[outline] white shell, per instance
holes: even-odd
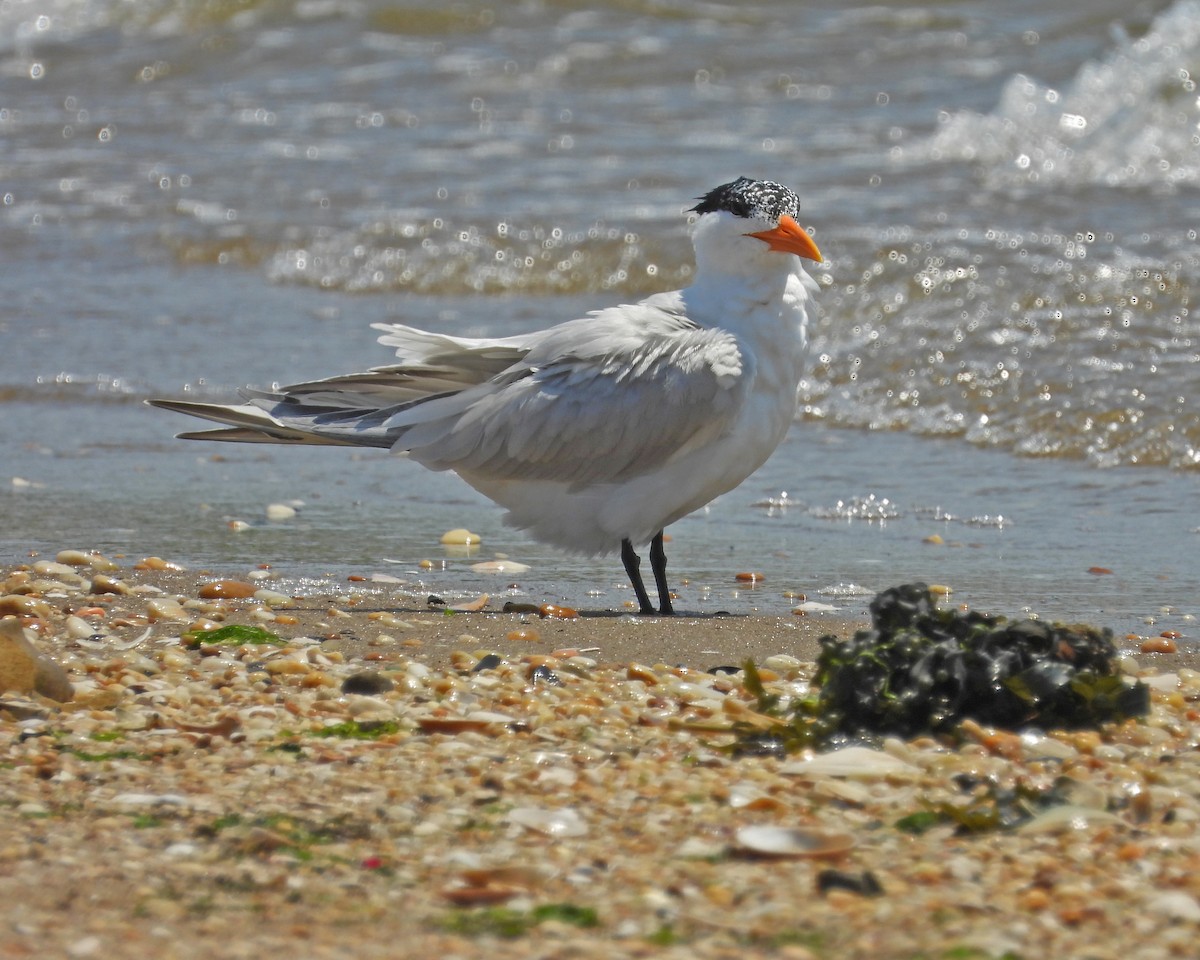
[[[506,818],[511,822],[536,832],[555,837],[578,837],[588,834],[588,825],[574,809],[568,807],[552,809],[533,807],[522,807],[511,810]]]
[[[735,846],[742,851],[764,856],[787,857],[815,857],[840,855],[851,849],[857,843],[851,834],[818,827],[786,827],[770,825],[741,827],[735,834]]]
[[[1060,805],[1049,809],[1025,823],[1018,828],[1020,833],[1058,833],[1073,830],[1082,830],[1102,825],[1123,823],[1119,817],[1102,809],[1073,805]]]
[[[836,777],[871,778],[920,774],[920,768],[881,751],[855,745],[804,760],[791,761],[780,768],[781,773],[794,775]]]

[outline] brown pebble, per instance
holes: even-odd
[[[144,558],[133,567],[140,570],[144,569],[160,571],[168,571],[179,572],[185,569],[182,565],[166,560],[156,556],[150,556]]]
[[[202,599],[243,599],[252,597],[257,589],[254,585],[240,581],[228,580],[217,580],[204,583],[199,587],[198,596]]]
[[[1181,639],[1184,635],[1178,631],[1172,630],[1166,630],[1161,632],[1160,637],[1173,640]]]
[[[755,583],[762,582],[766,579],[763,574],[755,572],[740,572],[735,575],[735,581],[746,583]]]
[[[51,616],[51,607],[43,601],[30,596],[14,594],[0,597],[0,616],[14,615],[19,616],[32,616],[45,618]]]
[[[445,888],[439,892],[442,897],[457,906],[483,906],[499,904],[512,899],[522,893],[520,889],[489,884],[478,886],[460,886]]]
[[[541,605],[538,609],[539,615],[544,618],[565,619],[573,619],[578,617],[578,613],[574,608],[547,603]]]
[[[537,631],[529,628],[520,628],[508,632],[507,637],[508,641],[521,642],[536,642],[540,641],[540,636]]]
[[[1099,566],[1093,566],[1087,569],[1088,574],[1097,575],[1110,575],[1114,572],[1111,569]]]
[[[39,652],[29,640],[19,621],[14,619],[0,620],[0,691],[10,690],[23,694],[35,691],[41,695],[60,702],[67,702],[73,698],[74,692],[65,670],[56,662]]]
[[[660,684],[660,679],[653,669],[638,663],[631,663],[627,668],[626,675],[628,679],[641,681],[649,686]]]
[[[1177,646],[1174,640],[1164,636],[1147,638],[1140,644],[1140,651],[1143,653],[1175,653],[1177,650]]]

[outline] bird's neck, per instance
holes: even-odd
[[[739,333],[739,317],[758,326],[765,324],[770,328],[769,335],[775,336],[803,321],[808,295],[799,258],[771,252],[770,257],[755,265],[756,269],[730,269],[719,263],[708,263],[698,270],[695,283],[685,291],[689,316],[706,326],[720,327]]]

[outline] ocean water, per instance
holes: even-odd
[[[792,184],[825,256],[811,365],[790,439],[747,484],[672,528],[668,553],[685,610],[788,611],[790,590],[860,613],[869,593],[907,579],[948,583],[959,601],[994,611],[1093,621],[1123,632],[1200,631],[1200,324],[1191,304],[1200,270],[1200,2],[993,5],[972,0],[923,4],[690,3],[683,0],[482,3],[208,0],[0,0],[0,559],[75,545],[225,568],[268,562],[292,579],[386,572],[450,597],[486,590],[609,608],[630,598],[617,560],[567,558],[500,524],[500,512],[456,480],[377,453],[207,446],[172,439],[187,423],[141,403],[154,395],[230,399],[241,386],[297,381],[388,362],[368,324],[396,320],[464,335],[517,333],[690,281],[684,210],[709,187],[744,173]],[[437,539],[448,526],[467,526],[485,538],[477,557],[447,556]],[[470,567],[501,553],[532,568],[500,580]],[[270,501],[299,501],[296,520],[269,524],[263,512]],[[735,572],[764,573],[761,588],[737,590]]]

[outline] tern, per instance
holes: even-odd
[[[185,439],[377,447],[400,453],[432,470],[451,471],[507,511],[504,521],[566,551],[594,555],[619,551],[642,615],[674,614],[666,572],[664,528],[741,484],[774,452],[792,423],[807,351],[807,326],[818,288],[800,260],[823,261],[815,242],[798,223],[799,200],[793,191],[777,182],[740,177],[699,197],[692,234],[696,260],[695,283],[683,290],[659,293],[634,304],[608,307],[536,332],[495,339],[457,337],[398,324],[375,324],[381,345],[394,348],[399,362],[357,373],[287,386],[271,392],[242,390],[243,403],[230,405],[166,399],[150,400],[151,405],[225,424],[220,428],[178,434]],[[647,544],[658,597],[656,609],[643,582],[637,548]]]

